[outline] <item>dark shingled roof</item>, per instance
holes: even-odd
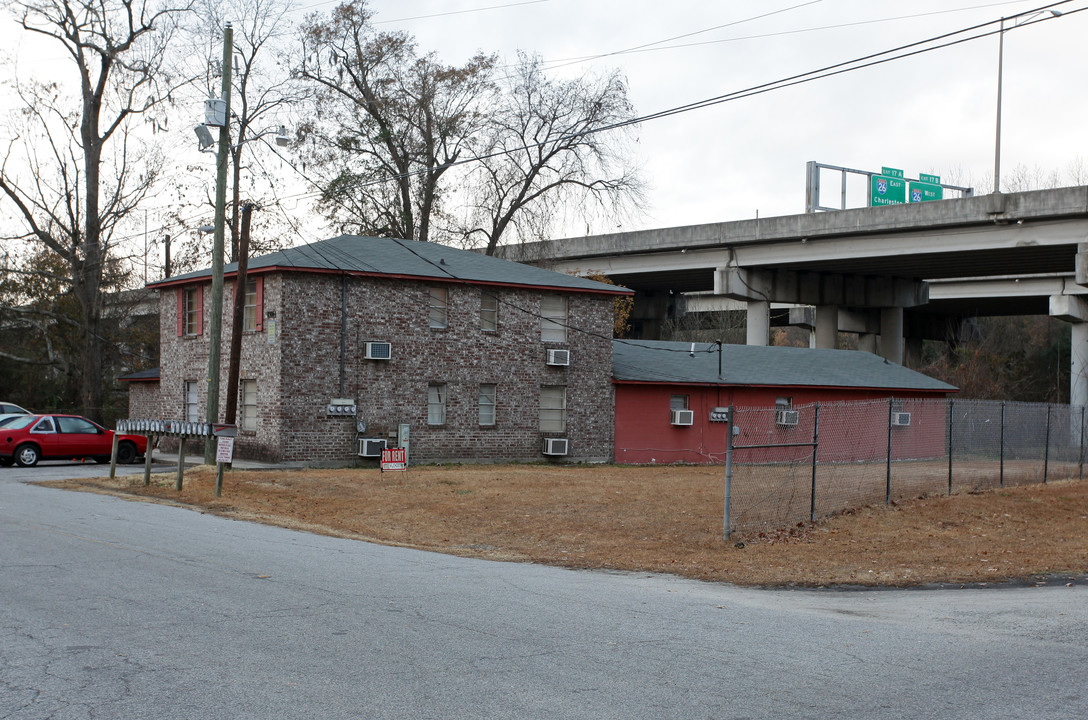
[[[119,381],[137,382],[142,381],[158,381],[160,378],[160,367],[147,369],[126,374],[118,378]]]
[[[936,392],[955,392],[955,387],[869,353],[857,351],[725,344],[721,345],[721,377],[718,376],[719,359],[717,343],[694,343],[694,357],[691,357],[692,343],[636,340],[614,340],[613,377],[618,382],[682,383],[754,386],[787,386],[897,389]]]
[[[530,286],[543,288],[601,293],[630,294],[627,290],[615,286],[435,243],[351,235],[341,236],[249,259],[248,269],[252,272],[270,269],[352,273],[504,285]],[[150,287],[159,287],[211,276],[211,269],[205,269],[152,283]],[[236,262],[226,266],[224,271],[228,276],[237,270]]]

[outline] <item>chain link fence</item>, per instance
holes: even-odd
[[[1082,477],[1085,457],[1085,407],[992,401],[928,399],[894,399],[771,408],[734,408],[728,515],[731,533],[784,528],[862,506],[933,494],[948,494]]]

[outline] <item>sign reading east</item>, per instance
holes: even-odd
[[[881,206],[903,204],[907,203],[907,187],[902,170],[883,167],[882,174],[871,176],[871,191],[870,206]]]

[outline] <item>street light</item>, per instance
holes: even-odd
[[[999,34],[999,51],[998,66],[997,89],[996,130],[995,135],[994,194],[1000,193],[1000,166],[1002,95],[1003,65],[1003,42],[1006,18],[1002,17],[1000,21]],[[1016,21],[1011,25],[1010,29],[1021,25],[1040,15],[1048,13],[1055,18],[1062,16],[1061,11],[1051,9],[1046,11],[1040,10],[1024,16],[1016,16]]]

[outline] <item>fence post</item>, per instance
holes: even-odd
[[[731,502],[732,461],[733,451],[733,433],[736,419],[734,406],[729,406],[728,412],[726,466],[725,487],[724,491],[723,534],[725,540],[729,539],[731,532],[730,506]]]
[[[1001,416],[1000,439],[1000,459],[999,484],[1003,489],[1004,483],[1004,443],[1006,416],[1006,402],[1003,400],[1001,404]]]
[[[1043,484],[1047,484],[1048,474],[1049,450],[1049,443],[1051,423],[1051,405],[1047,403],[1046,433],[1045,437],[1044,460],[1044,465]]]
[[[954,400],[949,399],[948,404],[948,494],[952,495],[953,471],[953,441],[954,419]]]
[[[1078,450],[1078,479],[1083,480],[1084,449],[1085,429],[1085,406],[1081,406],[1080,431],[1080,438]]]
[[[185,441],[188,437],[182,433],[179,440],[178,461],[176,476],[175,488],[177,491],[181,491],[183,487],[183,475],[185,455]]]
[[[155,435],[150,434],[146,436],[147,438],[147,446],[145,454],[144,481],[144,486],[149,486],[150,482],[150,474],[152,462],[154,442]]]
[[[894,398],[889,398],[889,404],[887,428],[887,449],[886,482],[886,489],[885,504],[890,505],[891,472],[892,456],[892,420],[894,404]]]
[[[818,403],[815,407],[813,437],[812,466],[810,506],[810,522],[815,522],[816,487],[817,465],[819,422],[819,414],[820,408]]]

